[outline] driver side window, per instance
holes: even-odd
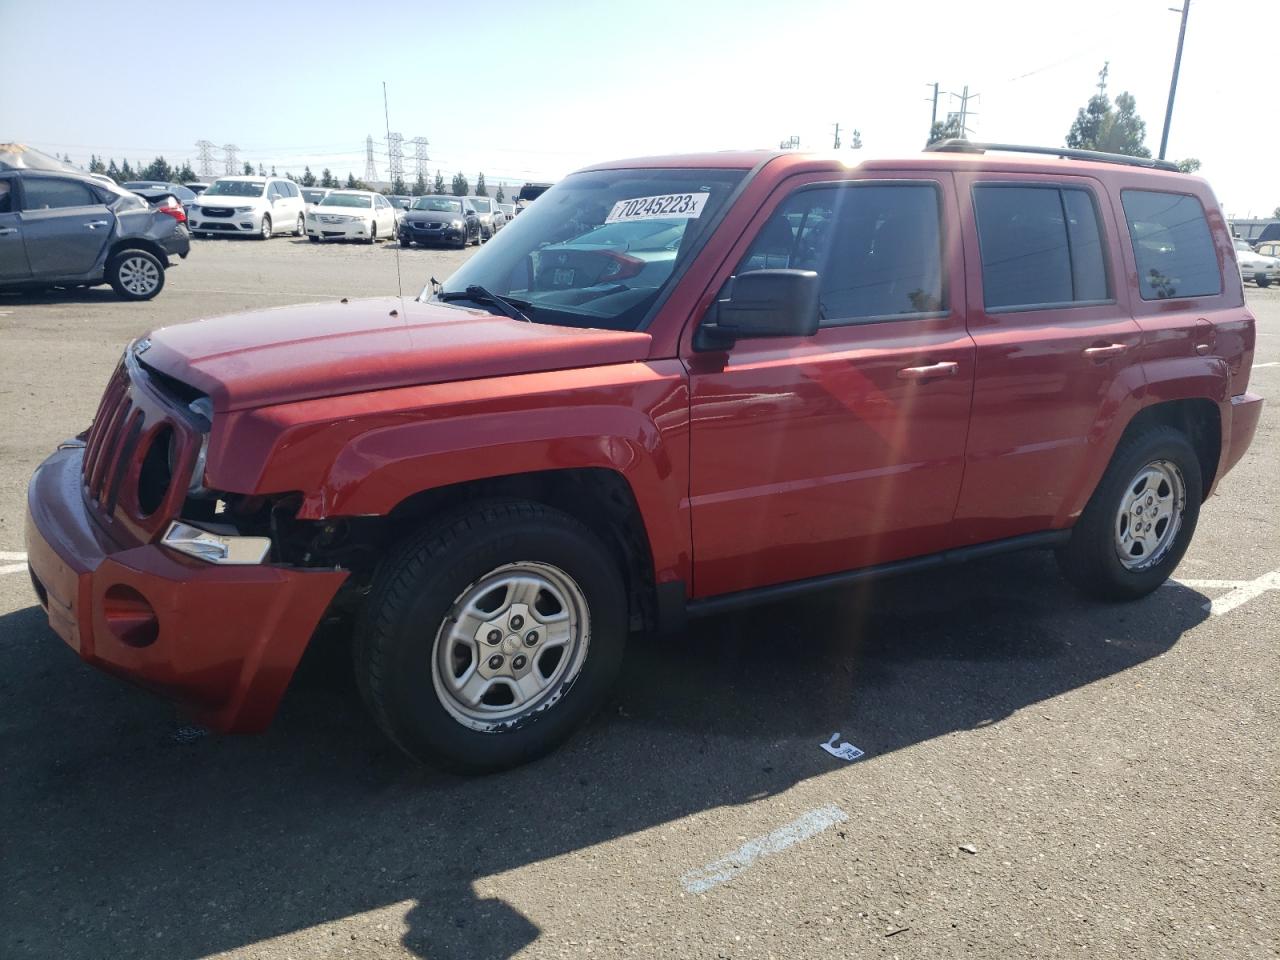
[[[933,314],[947,309],[941,265],[940,197],[932,183],[854,184],[801,188],[781,203],[761,229],[735,273],[766,269],[797,269],[817,271],[821,280],[822,326],[830,326],[921,314]]]

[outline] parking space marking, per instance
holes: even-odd
[[[1175,583],[1193,589],[1227,589],[1228,592],[1204,604],[1203,609],[1216,616],[1229,612],[1269,590],[1280,590],[1280,569],[1266,573],[1252,581],[1180,579],[1176,581],[1168,581],[1169,585]]]
[[[26,570],[28,565],[26,563],[27,557],[26,553],[20,552],[12,552],[0,551],[0,575],[15,573]]]
[[[1269,361],[1271,362],[1256,363],[1252,365],[1252,369],[1280,367],[1280,361]]]
[[[848,819],[848,815],[836,805],[831,804],[809,811],[787,824],[767,834],[751,839],[732,853],[684,875],[681,879],[682,886],[688,893],[699,894],[732,879],[748,868],[758,859],[778,853],[831,827]]]

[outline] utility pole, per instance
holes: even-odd
[[[932,103],[931,118],[928,137],[932,137],[937,121],[937,107],[939,92],[939,83],[935,81],[932,85]]]
[[[971,99],[980,99],[980,94],[970,94],[968,85],[964,85],[962,94],[949,94],[953,97],[957,97],[961,102],[960,109],[957,114],[958,132],[960,138],[965,138],[968,133],[973,132],[967,127],[968,118],[975,114],[969,110],[968,104]]]
[[[1188,14],[1191,0],[1183,0],[1181,11],[1181,21],[1163,129],[1159,153],[1159,159],[1165,159],[1175,97],[1179,74]],[[1168,8],[1173,11],[1179,8]]]
[[[840,131],[840,124],[837,122],[834,126],[834,138],[833,149],[837,150],[841,148]]]
[[[426,164],[429,159],[427,148],[429,141],[424,137],[419,136],[414,138],[410,141],[414,147],[415,175],[425,180],[428,173]]]
[[[389,159],[389,179],[394,182],[403,180],[403,154],[402,150],[403,136],[397,132],[387,132]]]

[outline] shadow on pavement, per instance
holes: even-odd
[[[173,709],[84,666],[47,630],[35,606],[0,618],[0,761],[3,765],[0,956],[195,958],[410,900],[404,946],[421,957],[507,958],[539,937],[539,928],[511,905],[476,896],[472,882],[715,808],[771,796],[839,765],[816,746],[837,729],[876,757],[955,731],[996,723],[1022,708],[1128,669],[1163,653],[1205,616],[1198,593],[1172,586],[1134,605],[1105,606],[1083,602],[1061,582],[1047,554],[1005,557],[696,623],[681,638],[633,643],[612,704],[558,754],[507,774],[466,781],[414,767],[385,743],[365,715],[337,645],[319,645],[304,665],[271,732],[261,737],[182,739]]]

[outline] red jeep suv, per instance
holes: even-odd
[[[267,725],[320,619],[344,613],[354,618],[353,659],[361,690],[383,730],[413,757],[471,771],[502,768],[547,752],[602,703],[630,632],[677,627],[686,617],[1027,546],[1054,548],[1067,579],[1105,601],[1143,597],[1169,577],[1192,539],[1201,503],[1251,443],[1262,402],[1246,391],[1255,337],[1224,218],[1207,183],[1152,160],[952,143],[918,156],[850,165],[833,157],[735,152],[622,161],[582,170],[558,183],[452,276],[416,298],[300,306],[166,327],[128,346],[87,432],[61,445],[32,478],[26,536],[34,585],[54,630],[86,660],[180,701],[203,723],[221,731],[256,731]]]

